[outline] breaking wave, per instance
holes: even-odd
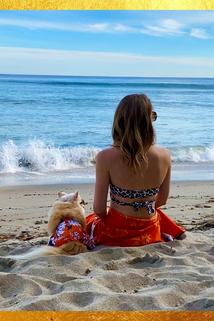
[[[214,161],[214,145],[212,146],[195,146],[191,147],[173,148],[171,150],[172,159],[174,162],[181,163],[179,162],[186,163],[213,163]]]
[[[46,143],[40,140],[33,140],[21,145],[17,145],[11,139],[0,146],[0,173],[2,174],[6,173],[29,172],[41,173],[50,172],[68,171],[77,168],[85,168],[94,166],[95,162],[95,158],[100,149],[94,146],[86,147],[88,146],[64,147],[57,147]],[[189,147],[171,148],[172,159],[174,163],[214,163],[214,146],[195,146],[193,147]]]
[[[72,147],[60,148],[53,145],[49,145],[39,140],[34,140],[20,146],[16,145],[11,139],[3,144],[0,148],[0,173],[14,173],[24,171],[44,172],[63,171],[67,171],[74,168],[88,167],[93,166],[95,161],[95,157],[99,149],[95,147]]]

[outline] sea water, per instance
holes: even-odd
[[[111,130],[115,110],[119,102],[125,95],[135,93],[145,93],[151,99],[154,109],[158,115],[158,120],[154,123],[157,144],[164,146],[170,150],[173,162],[172,175],[172,180],[199,180],[214,179],[214,79],[196,78],[141,78],[119,77],[74,77],[50,76],[0,75],[0,185],[93,182],[95,178],[94,163],[95,157],[98,151],[111,145],[112,141]]]

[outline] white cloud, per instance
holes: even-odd
[[[122,24],[118,23],[119,24],[115,24],[114,29],[115,31],[124,32],[138,32],[140,31],[136,28],[132,27]]]
[[[209,39],[214,37],[210,36],[207,30],[197,26],[193,25],[187,25],[188,19],[184,17],[184,22],[182,23],[177,19],[168,18],[160,20],[154,20],[153,24],[144,23],[142,28],[142,24],[137,24],[133,26],[125,24],[119,23],[106,23],[108,22],[87,24],[83,23],[63,23],[40,20],[14,19],[4,18],[0,18],[0,26],[10,26],[28,29],[33,30],[54,30],[72,32],[100,33],[139,33],[148,35],[153,36],[163,37],[168,36],[178,36],[183,34],[200,39]],[[208,16],[210,22],[212,17],[214,21],[214,13],[212,16]],[[206,15],[202,18],[205,20]],[[188,18],[191,20],[191,16]],[[193,22],[197,20],[195,19]]]
[[[104,32],[109,31],[110,27],[109,24],[105,23],[97,23],[89,25],[85,28],[89,30],[87,31],[98,32]]]
[[[46,49],[31,48],[0,47],[0,67],[1,73],[33,74],[65,75],[81,75],[90,76],[94,75],[101,76],[149,76],[153,77],[157,76],[162,77],[214,77],[214,59],[205,57],[198,58],[179,56],[175,57],[171,56],[151,56],[140,54],[109,52],[85,51],[73,51]]]
[[[205,11],[202,10],[198,11],[186,11],[178,12],[177,15],[182,22],[183,23],[190,26],[204,26],[213,25],[214,21],[214,11]]]
[[[211,37],[207,32],[207,31],[201,28],[192,28],[190,34],[193,37],[200,39],[210,39]]]
[[[38,29],[55,30],[73,32],[71,31],[82,32],[87,32],[98,33],[107,32],[111,33],[118,32],[127,32],[136,31],[135,29],[123,24],[115,23],[95,23],[91,24],[77,23],[73,24],[69,23],[62,23],[52,22],[40,20],[12,19],[0,18],[0,26],[10,26],[23,28],[30,29]]]
[[[145,27],[145,28],[141,30],[141,33],[147,34],[153,36],[157,36],[161,37],[166,36],[175,36],[184,34],[195,38],[203,40],[207,39],[211,39],[214,37],[209,34],[207,30],[203,28],[187,26],[174,19],[167,19],[160,21],[158,24],[154,25],[149,25]]]
[[[161,23],[163,27],[167,30],[176,31],[180,30],[183,26],[181,23],[173,19],[166,19],[161,21],[163,22]]]
[[[182,34],[184,33],[183,29],[182,31],[183,25],[179,22],[173,19],[166,19],[162,20],[155,25],[149,25],[147,26],[143,29],[140,31],[143,33],[156,36],[162,36],[171,35],[169,36]]]
[[[16,19],[0,18],[0,25],[3,26],[9,26],[25,28],[30,29],[53,29],[66,30],[66,25],[57,23],[52,23],[52,22],[36,20]]]

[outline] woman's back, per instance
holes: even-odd
[[[170,168],[170,157],[168,151],[162,148],[152,145],[147,153],[147,159],[143,161],[141,166],[137,170],[130,166],[124,158],[121,152],[118,148],[113,147],[106,149],[99,153],[97,160],[98,172],[101,165],[102,174],[106,173],[98,184],[100,192],[95,192],[98,198],[95,197],[95,206],[98,210],[102,205],[102,190],[105,186],[108,175],[108,184],[123,190],[142,191],[156,188],[160,189],[158,196],[154,193],[154,195],[135,198],[129,198],[123,197],[125,193],[118,193],[115,195],[111,195],[113,200],[111,203],[111,207],[116,209],[126,215],[132,216],[145,217],[143,218],[151,217],[151,213],[148,213],[148,209],[144,207],[138,208],[138,210],[132,206],[128,206],[120,205],[118,201],[127,203],[151,201],[156,199],[157,204],[163,203],[167,199],[169,190]],[[112,189],[109,191],[112,193]]]
[[[166,175],[169,166],[168,155],[167,151],[165,149],[152,146],[149,150],[147,154],[147,162],[142,160],[142,167],[135,171],[131,168],[123,158],[120,151],[116,148],[112,147],[113,148],[106,149],[106,156],[109,162],[109,168],[110,180],[114,185],[123,187],[129,189],[142,190],[154,187],[159,187],[163,181],[163,180]]]

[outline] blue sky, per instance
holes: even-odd
[[[214,77],[214,11],[0,11],[0,73],[33,74],[68,75],[139,76],[192,77]]]

